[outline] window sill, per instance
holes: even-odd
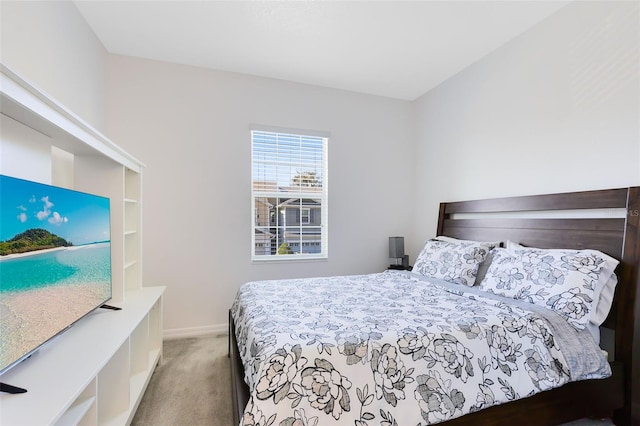
[[[252,264],[261,264],[284,263],[292,263],[328,261],[328,255],[318,256],[301,256],[295,255],[291,256],[287,255],[275,255],[263,258],[252,258],[251,261]]]

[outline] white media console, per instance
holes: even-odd
[[[79,321],[65,332],[44,345],[30,357],[0,376],[0,382],[28,389],[26,394],[0,393],[0,425],[14,426],[57,425],[129,425],[155,368],[162,359],[162,300],[164,287],[144,287],[142,277],[142,164],[62,105],[0,63],[0,173],[11,176],[110,197],[111,203],[111,245],[113,298],[108,304],[123,308],[118,311],[98,309]]]

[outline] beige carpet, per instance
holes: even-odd
[[[230,366],[227,356],[227,335],[169,340],[164,342],[164,362],[155,371],[132,423],[133,426],[232,426]],[[609,420],[589,420],[585,419],[569,423],[563,426],[605,426],[614,424]]]
[[[227,357],[227,335],[169,340],[164,342],[164,361],[155,371],[150,381],[149,385],[132,422],[133,426],[232,426],[230,363]]]

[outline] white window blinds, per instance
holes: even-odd
[[[252,238],[252,260],[276,260],[310,258],[327,258],[327,150],[328,138],[289,133],[253,130],[251,134],[252,148],[252,205],[254,214]]]

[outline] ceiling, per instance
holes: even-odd
[[[413,100],[520,34],[566,5],[569,1],[111,1],[74,1],[77,7],[109,53],[125,55],[285,80],[406,100]]]

